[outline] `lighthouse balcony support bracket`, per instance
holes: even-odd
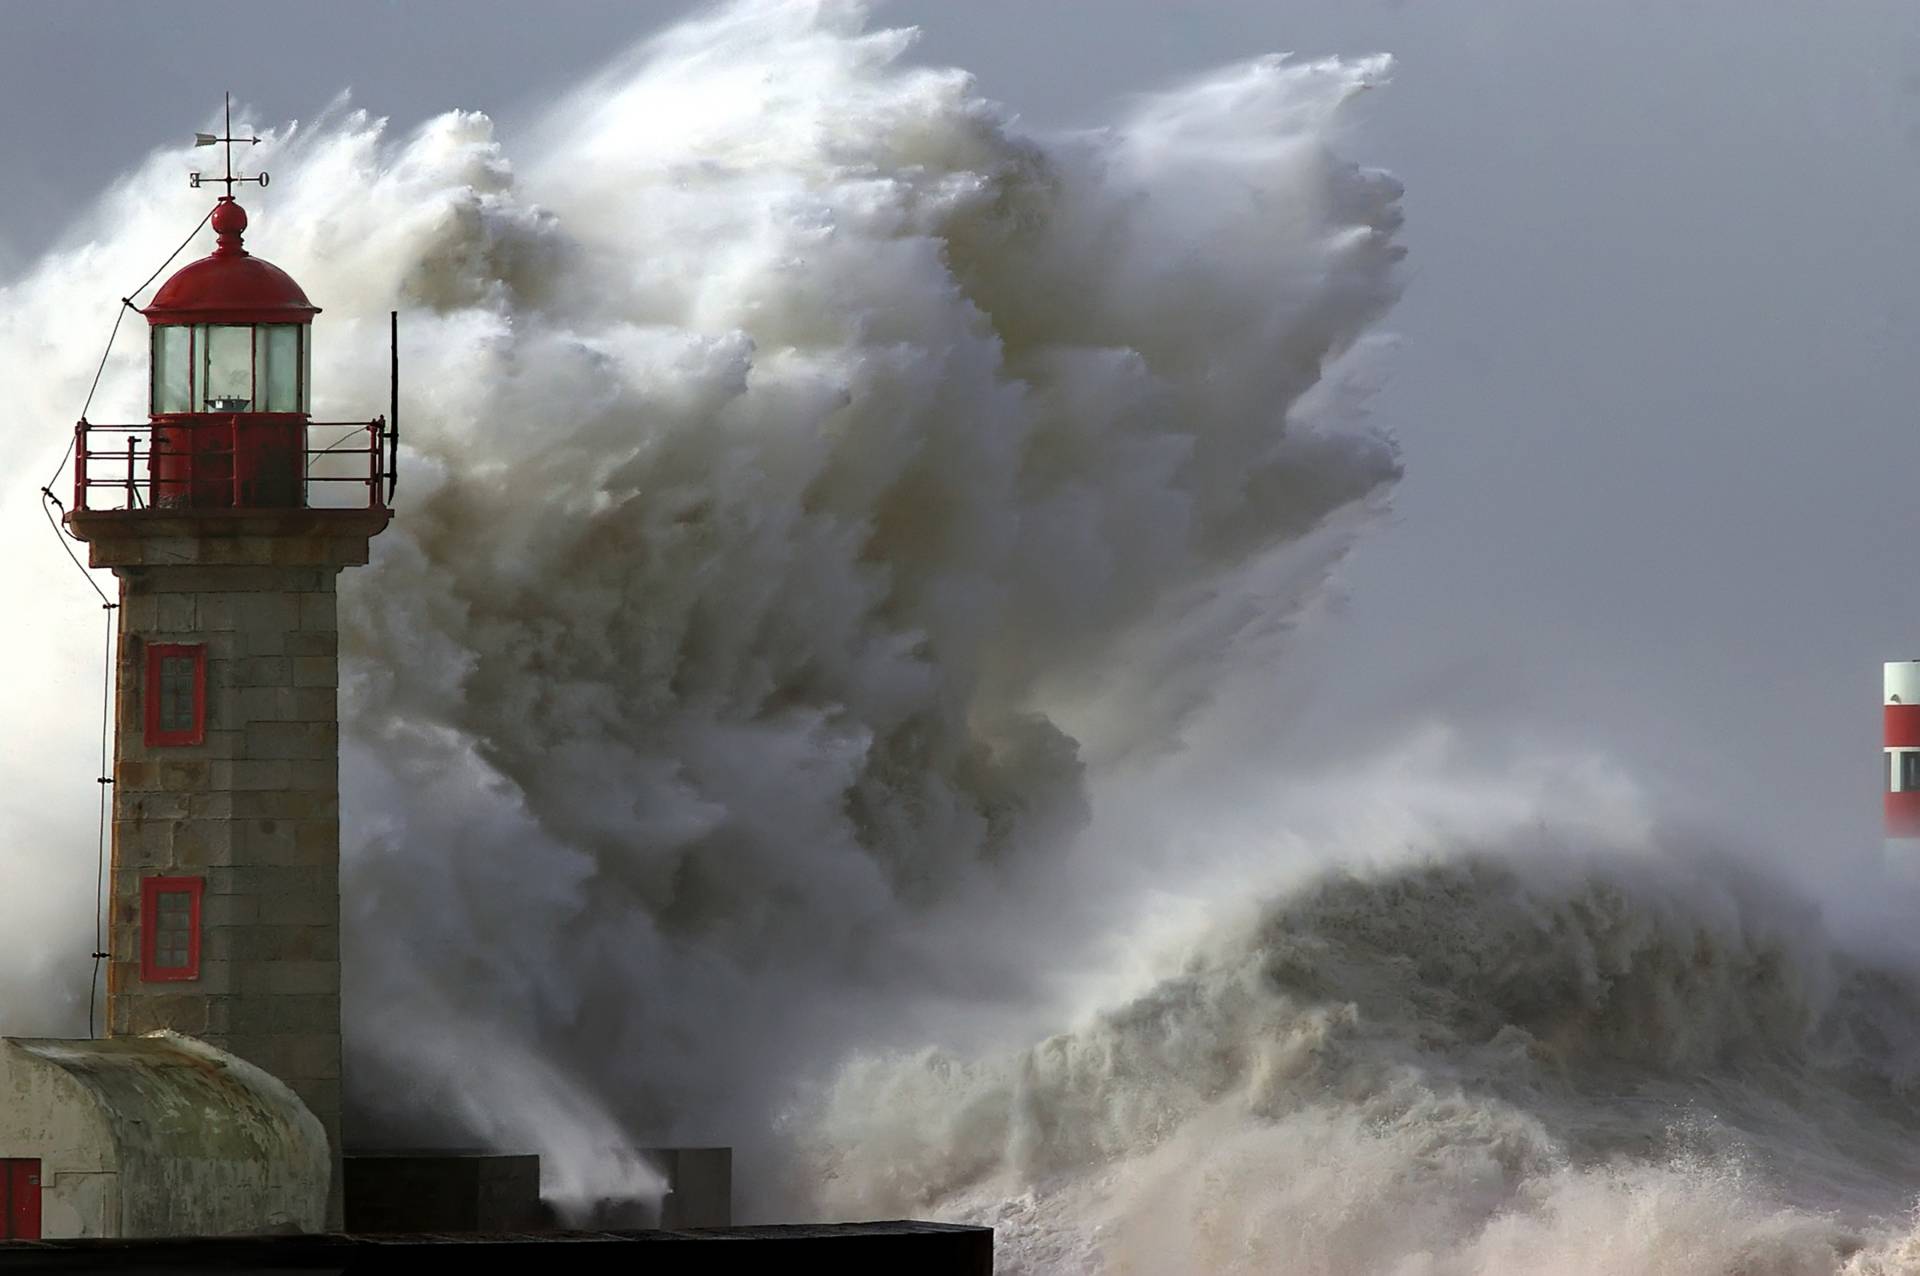
[[[252,414],[159,416],[144,424],[97,424],[82,420],[75,427],[74,513],[106,512],[178,515],[182,513],[343,509],[384,512],[392,487],[390,428],[384,417],[362,422],[312,422],[297,414]]]

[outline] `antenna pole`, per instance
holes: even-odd
[[[388,434],[389,459],[387,468],[388,490],[387,496],[390,504],[397,485],[397,455],[399,431],[398,393],[399,389],[397,309],[390,312],[390,404]]]

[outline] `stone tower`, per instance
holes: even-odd
[[[152,349],[150,420],[143,426],[77,426],[75,501],[65,523],[119,583],[106,1026],[114,1036],[170,1029],[224,1048],[286,1081],[326,1127],[334,1158],[331,1223],[338,1226],[341,1087],[336,579],[342,568],[367,563],[370,539],[387,525],[394,438],[384,419],[323,426],[309,419],[312,320],[318,312],[292,278],[242,247],[247,215],[228,193],[210,214],[218,248],[172,275],[146,309]]]

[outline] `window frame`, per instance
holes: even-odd
[[[192,401],[194,414],[232,415],[252,415],[258,408],[258,378],[257,323],[212,323],[194,324],[195,368],[200,384]],[[208,394],[212,386],[216,369],[213,357],[216,332],[225,330],[244,331],[246,335],[246,408],[214,407]],[[237,371],[239,360],[234,359],[232,369]]]
[[[261,323],[254,326],[255,355],[253,412],[282,415],[308,412],[305,382],[304,354],[307,344],[307,325],[295,323]],[[282,365],[274,357],[275,335],[284,332],[292,338],[286,351],[288,371],[286,388],[292,399],[290,406],[273,393],[275,369]]]
[[[192,325],[184,324],[172,325],[163,324],[153,326],[150,339],[149,415],[173,415],[194,411],[195,383],[194,331]],[[170,352],[166,348],[178,339],[185,347],[177,352],[186,377],[183,399],[177,402],[169,399],[164,406],[162,391]]]
[[[202,877],[167,876],[150,876],[142,879],[140,926],[140,961],[142,982],[173,982],[198,980],[201,972],[202,903],[205,881]],[[189,898],[189,925],[187,963],[184,967],[161,967],[157,961],[159,898],[167,894],[186,894]]]
[[[146,649],[144,691],[144,742],[149,747],[187,747],[204,744],[206,725],[206,644],[148,643]],[[163,730],[161,718],[161,678],[165,659],[183,656],[193,659],[193,699],[192,722],[188,729],[171,731]]]
[[[303,322],[261,321],[257,322],[154,324],[149,341],[149,411],[151,415],[311,415],[311,325]],[[249,336],[248,407],[243,410],[211,407],[205,398],[210,377],[214,328],[247,329]],[[274,333],[284,331],[291,335],[290,362],[292,406],[283,406],[276,397],[271,406],[263,406],[272,365],[270,347]],[[185,342],[186,399],[184,406],[162,405],[162,388],[167,361],[161,348],[173,339],[159,334],[176,331]]]

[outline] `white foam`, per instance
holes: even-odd
[[[531,1143],[586,1197],[626,1181],[559,1128],[602,1122],[640,1142],[734,1142],[763,1166],[769,1113],[849,1047],[1028,1004],[1097,884],[1066,882],[1056,867],[1086,811],[1087,762],[1048,704],[1110,686],[1100,748],[1166,739],[1210,692],[1205,676],[1320,580],[1350,533],[1332,537],[1291,574],[1248,570],[1396,477],[1391,446],[1302,401],[1393,299],[1398,187],[1329,153],[1324,129],[1387,62],[1252,62],[1145,101],[1105,129],[1066,139],[1034,136],[957,72],[908,66],[905,35],[871,28],[860,4],[762,0],[700,15],[620,59],[505,146],[483,114],[451,112],[404,139],[342,102],[304,126],[262,129],[275,184],[253,201],[249,246],[298,277],[317,302],[316,415],[364,418],[384,406],[385,310],[402,309],[406,396],[399,519],[341,587],[350,1083],[363,1132]],[[16,485],[0,514],[12,545],[4,586],[46,604],[6,639],[12,664],[44,676],[7,680],[0,709],[45,737],[14,769],[2,819],[18,889],[0,893],[0,934],[55,963],[0,977],[0,1023],[17,1030],[72,1030],[90,934],[93,769],[94,612]],[[67,241],[0,294],[0,364],[16,416],[1,445],[9,474],[51,471],[116,301],[205,209],[171,149],[126,175]],[[140,416],[142,347],[121,343],[92,419]],[[1144,695],[1166,669],[1189,670],[1175,695]]]

